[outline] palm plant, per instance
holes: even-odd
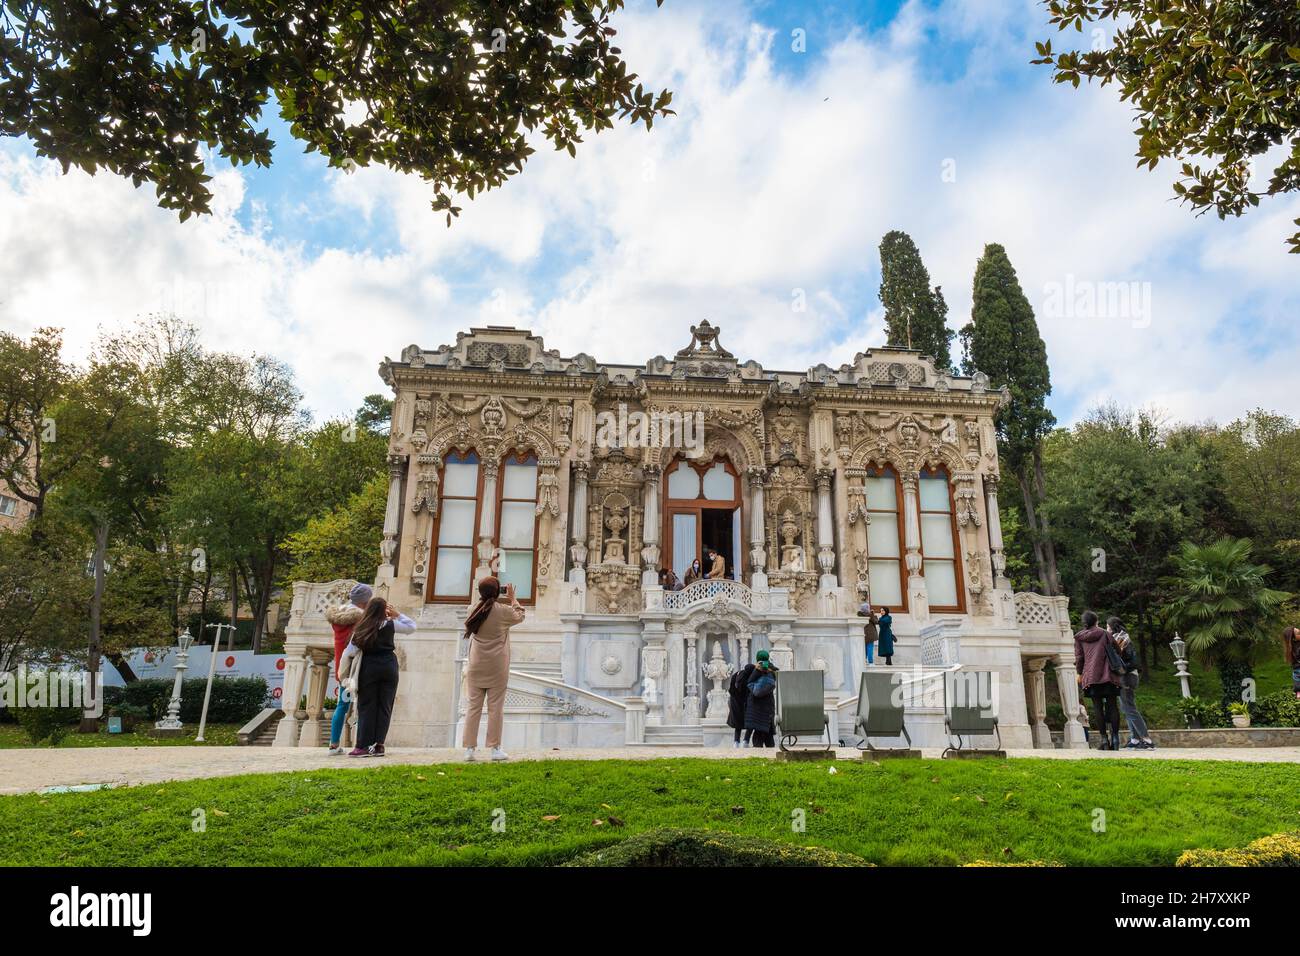
[[[1241,700],[1243,680],[1252,676],[1255,649],[1268,638],[1282,604],[1292,596],[1286,592],[1269,588],[1265,582],[1271,570],[1267,565],[1252,563],[1252,541],[1227,537],[1202,545],[1185,541],[1173,559],[1174,573],[1162,579],[1171,596],[1163,612],[1168,625],[1181,631],[1190,651],[1218,668],[1223,688],[1223,705]]]

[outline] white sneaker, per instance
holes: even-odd
[[[740,749],[742,745],[741,741],[739,740],[735,740],[733,745],[735,749]]]
[[[470,747],[465,749],[465,756],[466,762],[475,762],[476,758],[476,748]]]
[[[346,752],[341,745],[330,746],[327,752],[327,755],[332,756],[340,756],[345,754]]]
[[[494,761],[505,761],[509,759],[508,754],[499,748],[493,748],[491,758]]]

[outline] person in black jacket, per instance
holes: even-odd
[[[415,623],[392,607],[381,597],[373,597],[369,602],[361,619],[353,629],[351,643],[355,644],[363,655],[358,680],[358,723],[355,749],[348,753],[350,757],[385,756],[384,744],[391,719],[399,679],[399,666],[395,651],[395,632],[408,633],[415,631]]]
[[[727,723],[734,731],[734,747],[750,746],[752,731],[745,729],[745,716],[748,693],[748,686],[756,665],[749,663],[732,675],[728,688],[729,700]],[[742,731],[744,738],[742,745]]]
[[[1139,661],[1132,643],[1119,618],[1113,616],[1108,618],[1107,627],[1124,664],[1125,672],[1120,678],[1120,689],[1119,706],[1129,727],[1130,738],[1125,749],[1155,749],[1155,744],[1150,738],[1146,722],[1136,705],[1135,695],[1139,684]]]
[[[758,651],[757,661],[748,686],[748,695],[745,712],[745,729],[753,731],[752,747],[774,747],[775,715],[775,680],[776,666],[769,661],[767,651]]]

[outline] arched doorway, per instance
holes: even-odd
[[[662,537],[667,558],[679,579],[683,580],[692,559],[699,558],[704,570],[708,570],[705,550],[713,549],[722,555],[726,563],[726,577],[740,582],[742,573],[737,560],[744,554],[744,527],[740,477],[726,456],[717,455],[712,460],[696,462],[681,456],[676,457],[665,471]]]

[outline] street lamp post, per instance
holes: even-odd
[[[178,734],[183,726],[179,716],[181,701],[183,675],[188,665],[188,652],[194,641],[187,628],[178,638],[179,651],[175,667],[175,678],[172,695],[168,707],[167,715],[155,723],[156,730],[173,735]]]
[[[208,623],[205,628],[216,630],[211,650],[209,669],[199,728],[196,738],[196,742],[204,742],[204,734],[214,678],[217,655],[220,646],[223,628],[229,627],[233,631],[235,625],[218,623]]]
[[[1189,699],[1192,695],[1189,684],[1190,674],[1188,668],[1188,661],[1186,655],[1186,643],[1175,631],[1175,638],[1169,643],[1174,656],[1177,675],[1181,682],[1182,696]]]

